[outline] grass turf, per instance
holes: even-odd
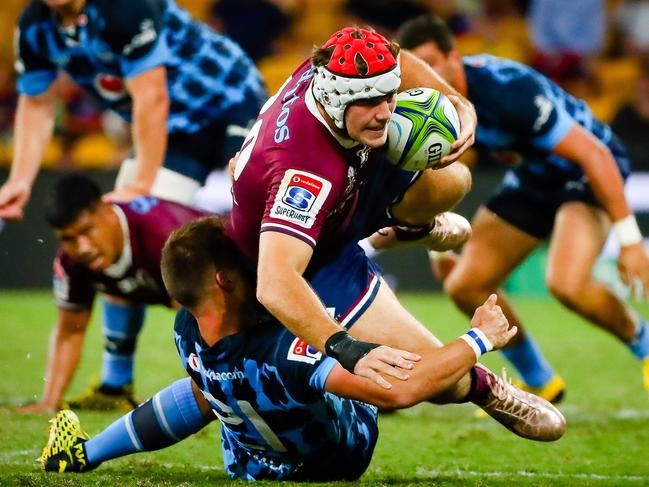
[[[531,443],[515,436],[490,419],[475,419],[471,405],[437,407],[424,405],[380,418],[380,438],[370,467],[359,483],[363,485],[471,485],[649,485],[649,399],[642,387],[640,365],[622,345],[548,299],[518,299],[517,305],[531,332],[568,384],[567,395],[562,407],[570,426],[564,439],[554,444]],[[47,438],[47,416],[21,416],[6,410],[0,414],[0,485],[68,486],[241,485],[228,479],[222,471],[217,423],[212,424],[202,432],[166,450],[130,456],[109,462],[89,474],[44,475],[34,462]],[[0,343],[0,401],[5,407],[37,398],[41,391],[48,336],[55,317],[54,303],[47,292],[3,292],[0,297],[4,335]],[[184,374],[172,343],[172,312],[159,308],[151,308],[139,343],[136,367],[136,391],[139,398],[147,397]],[[445,340],[459,336],[467,327],[467,321],[443,296],[403,295],[401,300],[415,315]],[[98,309],[87,335],[82,363],[69,392],[71,396],[84,390],[89,376],[101,367],[101,331]],[[82,424],[91,435],[96,434],[119,414],[79,412]],[[498,354],[489,354],[483,361],[494,370],[505,364]],[[637,309],[649,315],[649,305]]]

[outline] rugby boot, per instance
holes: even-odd
[[[560,403],[563,399],[565,395],[565,383],[561,377],[556,373],[545,385],[538,387],[529,386],[519,379],[512,382],[518,388],[526,392],[528,392],[540,397],[554,404]]]
[[[540,397],[554,404],[560,403],[563,399],[565,395],[565,384],[562,378],[556,373],[545,385],[538,387],[529,386],[519,379],[513,381],[514,386],[517,388]],[[474,415],[479,418],[485,418],[489,416],[483,409],[477,409]]]
[[[479,406],[490,416],[514,433],[524,438],[537,441],[555,441],[562,437],[566,428],[566,420],[560,411],[548,401],[528,392],[516,388],[507,377],[504,368],[500,378],[477,363],[476,367],[481,367],[487,374],[487,381],[490,390],[486,397]]]
[[[649,356],[648,358],[644,358],[642,361],[643,373],[643,382],[645,390],[649,391]]]
[[[390,228],[386,228],[378,231],[379,234],[382,234],[390,239],[390,232],[394,232],[394,237],[399,244],[398,247],[413,246],[424,246],[430,251],[443,252],[454,249],[467,241],[471,235],[471,227],[469,221],[460,215],[452,212],[444,212],[437,215],[430,225],[420,226],[397,225]],[[395,246],[393,243],[383,244],[378,249],[387,249]]]
[[[94,469],[97,465],[92,465],[88,462],[84,444],[90,437],[81,427],[79,420],[76,414],[70,410],[61,410],[50,422],[49,439],[37,461],[40,463],[41,470],[48,472],[56,472],[60,473],[69,472],[79,473]]]
[[[68,406],[73,409],[86,410],[90,410],[109,411],[113,410],[127,412],[135,408],[138,404],[133,395],[133,388],[132,384],[127,384],[120,387],[110,387],[102,384],[98,384],[98,377],[89,387],[85,392],[75,398],[68,401]]]
[[[472,231],[470,223],[465,217],[453,212],[444,212],[439,214],[435,217],[434,224],[427,236],[421,242],[431,251],[443,252],[454,249],[463,244],[470,238]]]

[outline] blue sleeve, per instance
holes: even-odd
[[[156,67],[163,65],[169,60],[171,56],[163,30],[164,26],[163,22],[165,3],[158,0],[141,0],[135,1],[129,0],[117,3],[106,16],[106,37],[112,48],[119,56],[122,73],[125,78],[130,78]]]
[[[180,308],[176,314],[174,324],[174,340],[184,368],[188,371],[188,358],[191,351],[189,348],[189,344],[194,342],[196,338],[195,333],[196,326],[194,317],[184,308]],[[187,326],[192,324],[193,321],[194,326]]]
[[[549,82],[531,70],[519,76],[512,79],[500,86],[500,90],[505,96],[491,98],[497,103],[500,113],[502,126],[518,136],[529,139],[536,148],[550,150],[560,142],[576,122],[566,110],[564,105],[558,97],[550,88]]]
[[[15,68],[17,72],[17,89],[19,93],[31,96],[38,96],[46,91],[57,77],[57,66],[45,55],[48,51],[47,38],[45,34],[46,24],[39,21],[34,12],[35,7],[30,6],[22,15],[15,33],[14,43],[15,51]]]
[[[325,383],[332,369],[337,362],[333,359],[324,355],[312,347],[307,345],[300,339],[296,337],[286,330],[277,342],[276,351],[276,361],[286,387],[293,397],[301,397],[319,395],[325,390]]]

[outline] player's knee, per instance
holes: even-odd
[[[552,276],[548,276],[546,283],[549,291],[553,296],[563,304],[571,308],[575,307],[579,300],[582,290],[582,286],[579,282],[562,279]]]
[[[454,191],[454,195],[457,200],[456,204],[471,190],[472,184],[472,176],[470,171],[466,165],[460,162],[457,162],[448,167],[453,169],[453,183],[452,187]]]
[[[414,226],[430,223],[437,214],[450,210],[457,205],[471,188],[471,174],[467,167],[460,163],[454,163],[443,169],[425,171],[417,182],[407,190],[402,201],[396,204],[392,209],[393,216],[403,223]]]
[[[471,190],[472,180],[471,173],[467,166],[460,162],[456,162],[443,169],[434,171],[435,173],[445,172],[443,179],[445,183],[443,187],[443,191],[437,191],[438,195],[434,198],[435,209],[445,211],[454,208],[464,197]]]
[[[471,294],[475,294],[476,288],[473,282],[469,279],[464,278],[464,276],[452,273],[444,280],[444,292],[457,303],[461,301]]]
[[[477,281],[468,276],[459,275],[452,273],[444,282],[444,291],[453,301],[457,307],[466,313],[470,314],[474,312],[477,307],[481,305],[490,294],[496,291],[496,287]]]
[[[71,322],[63,321],[58,324],[57,328],[57,332],[61,335],[65,336],[81,334],[85,333],[89,323],[85,322],[69,321]]]

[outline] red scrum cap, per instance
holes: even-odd
[[[326,66],[329,71],[339,75],[351,77],[355,76],[362,77],[369,77],[392,70],[397,65],[397,61],[388,48],[390,42],[381,34],[362,28],[346,27],[332,35],[321,48],[335,47],[330,60]],[[356,65],[356,61],[359,56],[367,67],[363,72],[359,72]]]
[[[371,30],[353,27],[346,27],[334,33],[321,48],[333,50],[327,65],[317,66],[313,84],[314,96],[334,121],[338,128],[344,128],[344,116],[347,106],[356,101],[381,97],[397,90],[400,84],[400,69],[398,61],[389,49],[390,43],[385,37]]]

